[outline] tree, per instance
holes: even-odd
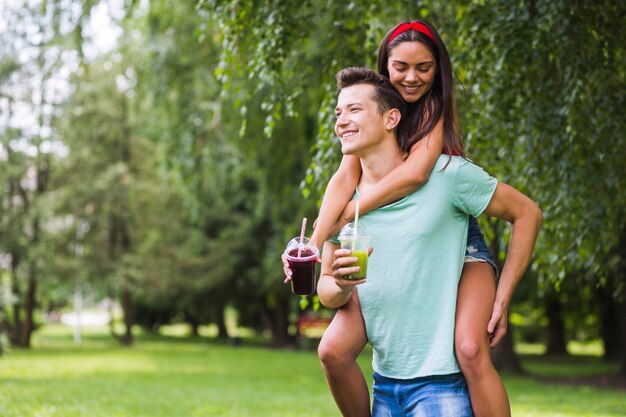
[[[0,252],[7,261],[12,305],[4,306],[5,312],[4,326],[8,328],[10,341],[19,347],[29,347],[32,333],[36,327],[35,312],[38,302],[38,290],[48,264],[50,240],[54,232],[49,205],[52,194],[50,186],[56,157],[62,150],[59,137],[53,127],[56,118],[59,101],[63,94],[57,90],[56,78],[66,57],[66,51],[61,46],[62,38],[55,29],[60,18],[53,8],[39,7],[23,4],[15,4],[5,10],[8,23],[4,29],[3,38],[10,41],[3,43],[0,59],[0,104],[4,113],[0,147],[0,157],[4,166],[0,178],[2,184],[0,233],[3,237]]]
[[[176,258],[170,251],[166,251],[160,243],[170,241],[168,230],[178,231],[180,217],[176,216],[176,194],[171,185],[171,179],[160,170],[155,145],[140,134],[145,110],[135,91],[137,82],[134,58],[139,60],[141,44],[121,46],[122,54],[113,53],[85,64],[74,80],[75,88],[66,107],[61,127],[70,154],[64,161],[66,183],[63,188],[64,214],[71,216],[73,229],[86,225],[87,230],[80,242],[84,249],[82,262],[97,287],[119,301],[123,311],[124,331],[120,336],[111,329],[123,344],[131,344],[133,340],[132,328],[135,323],[135,301],[141,295],[163,287],[153,284],[161,279],[167,282],[168,273],[172,271],[165,262]],[[125,52],[124,47],[132,49]]]

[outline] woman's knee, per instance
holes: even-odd
[[[455,347],[457,358],[461,367],[464,372],[470,371],[479,372],[483,369],[487,369],[491,365],[490,353],[487,345],[479,341],[471,338],[459,340],[455,345]]]
[[[474,340],[469,339],[458,342],[456,347],[456,351],[459,361],[464,362],[472,362],[476,361],[479,357],[481,352],[481,348],[480,343]]]
[[[319,358],[324,368],[332,370],[346,365],[355,360],[350,353],[350,351],[344,346],[333,338],[324,336],[320,342],[317,349]]]

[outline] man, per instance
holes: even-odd
[[[318,290],[321,302],[329,308],[339,308],[347,303],[359,284],[358,295],[369,341],[374,350],[374,416],[418,415],[463,417],[472,415],[467,388],[454,355],[454,325],[457,288],[464,258],[469,215],[477,216],[483,212],[516,223],[516,231],[507,261],[525,269],[531,254],[541,217],[540,211],[532,201],[512,188],[498,182],[472,163],[462,158],[443,155],[439,159],[427,183],[414,193],[397,202],[380,208],[361,217],[359,224],[364,225],[372,236],[373,252],[370,259],[366,281],[350,281],[342,278],[356,270],[348,266],[355,261],[348,250],[341,250],[336,242],[326,242],[323,249],[322,270]],[[362,174],[358,184],[358,192],[364,192],[403,162],[395,131],[401,117],[402,99],[387,79],[369,70],[361,68],[349,68],[340,72],[337,77],[341,91],[338,98],[336,132],[341,139],[343,154],[359,156]]]

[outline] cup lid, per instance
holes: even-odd
[[[318,248],[313,245],[309,244],[310,240],[308,237],[304,237],[302,241],[300,241],[300,237],[295,237],[289,241],[286,247],[284,254],[288,257],[293,257],[288,253],[295,248],[309,248],[305,253],[309,253],[310,254],[300,257],[304,258],[315,257],[319,256],[319,252]],[[312,249],[312,255],[310,253]]]
[[[351,239],[359,237],[369,237],[371,236],[365,226],[361,224],[358,224],[355,229],[354,221],[345,225],[341,230],[338,236],[339,239]]]

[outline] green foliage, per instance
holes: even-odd
[[[531,196],[543,208],[544,222],[534,254],[533,276],[538,281],[534,294],[541,296],[555,291],[563,307],[567,340],[582,340],[596,336],[599,328],[626,319],[623,314],[604,323],[597,299],[598,291],[610,293],[615,303],[624,298],[620,294],[626,283],[626,277],[618,273],[617,266],[626,261],[618,255],[625,228],[626,203],[621,192],[626,166],[614,150],[624,147],[624,114],[626,103],[621,93],[626,69],[624,52],[625,36],[618,23],[626,10],[622,3],[600,2],[525,1],[516,3],[492,1],[459,7],[458,38],[451,48],[457,67],[461,67],[465,93],[461,94],[459,107],[472,158],[497,176]],[[542,305],[541,298],[532,297],[536,305]]]
[[[624,13],[624,6],[614,2],[520,2],[516,3],[494,1],[474,4],[462,9],[462,20],[473,24],[459,25],[458,63],[467,69],[463,82],[471,93],[460,105],[473,155],[503,180],[528,193],[543,207],[544,225],[536,254],[535,268],[544,279],[561,280],[566,271],[585,269],[595,275],[606,275],[612,271],[611,257],[624,223],[624,203],[619,192],[626,167],[611,149],[618,149],[624,145],[624,96],[618,92],[624,81],[624,35],[617,22]]]
[[[241,112],[245,133],[249,115],[254,114],[249,107],[260,102],[260,111],[266,116],[261,128],[268,138],[282,118],[297,116],[316,126],[314,135],[307,127],[308,140],[316,139],[313,143],[313,160],[309,165],[302,186],[305,198],[312,194],[319,198],[339,160],[339,155],[333,131],[335,95],[335,74],[345,66],[374,66],[379,40],[392,25],[424,11],[422,2],[407,4],[399,1],[382,3],[375,1],[340,3],[316,0],[269,2],[211,1],[199,1],[200,10],[206,10],[218,30],[222,44],[222,52],[216,73],[224,88],[224,94],[234,98],[232,102]]]

